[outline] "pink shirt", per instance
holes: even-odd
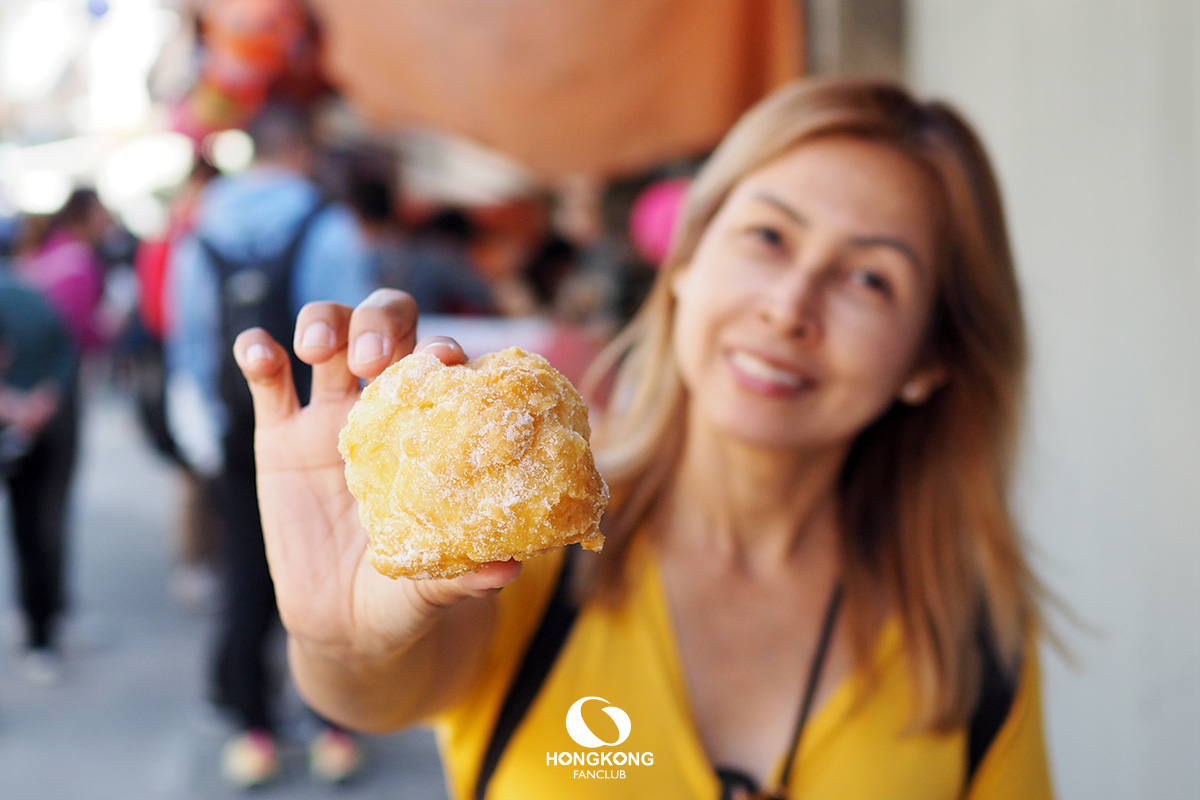
[[[103,266],[90,246],[65,232],[59,232],[51,235],[34,257],[21,264],[19,268],[23,279],[42,293],[60,314],[77,345],[83,350],[96,350],[105,340],[98,314],[104,290]]]

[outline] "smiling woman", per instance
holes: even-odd
[[[450,783],[456,797],[747,797],[870,797],[992,800],[1051,797],[1042,735],[1037,650],[1041,588],[1025,561],[1006,498],[1025,358],[1022,314],[994,177],[973,131],[946,105],[919,103],[900,87],[872,82],[836,81],[791,84],[756,107],[730,133],[689,190],[679,231],[646,306],[600,359],[595,375],[612,379],[606,402],[596,404],[596,461],[613,491],[598,557],[559,551],[525,564],[495,563],[455,580],[390,581],[365,566],[366,538],[330,445],[367,380],[413,349],[415,313],[410,297],[379,292],[355,311],[326,302],[305,307],[296,327],[323,324],[335,333],[330,345],[296,350],[326,390],[305,410],[296,402],[282,349],[259,331],[243,334],[235,347],[255,398],[258,484],[266,541],[298,686],[316,709],[348,725],[385,730],[427,719],[438,725]],[[593,777],[569,764],[600,764],[615,745],[653,758]],[[348,364],[345,355],[361,335],[389,343],[375,361]],[[440,339],[429,350],[448,364],[466,359],[457,344]],[[606,721],[589,698],[621,711]]]
[[[888,146],[845,137],[827,138],[804,145],[746,177],[732,192],[705,231],[690,262],[671,283],[675,299],[675,357],[695,414],[688,428],[714,423],[740,438],[776,448],[848,447],[852,437],[893,402],[902,383],[933,387],[943,370],[938,364],[918,365],[937,280],[932,271],[942,210],[936,184],[918,165]]]

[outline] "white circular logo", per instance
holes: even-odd
[[[566,727],[569,734],[576,743],[584,747],[593,748],[604,746],[616,746],[625,741],[631,732],[631,721],[628,715],[620,708],[608,705],[602,709],[613,721],[616,725],[618,730],[618,738],[612,742],[607,742],[601,739],[592,732],[582,717],[582,707],[588,700],[598,700],[603,703],[609,703],[604,698],[589,696],[578,699],[570,708],[566,717]]]

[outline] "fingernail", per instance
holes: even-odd
[[[270,351],[265,345],[257,343],[247,348],[245,355],[245,360],[248,365],[252,365],[260,361],[265,361],[270,359]]]
[[[436,357],[443,356],[449,356],[453,354],[453,348],[445,342],[436,341],[426,344],[421,350],[421,352],[430,354]]]
[[[376,360],[384,354],[383,340],[379,335],[372,333],[364,333],[356,339],[353,355],[353,361],[357,364],[367,363]]]
[[[311,323],[303,329],[301,340],[301,345],[309,347],[328,347],[332,346],[334,342],[333,331],[327,323],[319,321]]]

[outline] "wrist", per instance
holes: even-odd
[[[344,670],[359,672],[370,673],[385,669],[402,658],[411,646],[411,641],[395,645],[382,643],[338,643],[324,642],[289,633],[288,638],[289,653],[294,657],[300,657],[315,664],[331,666]]]

